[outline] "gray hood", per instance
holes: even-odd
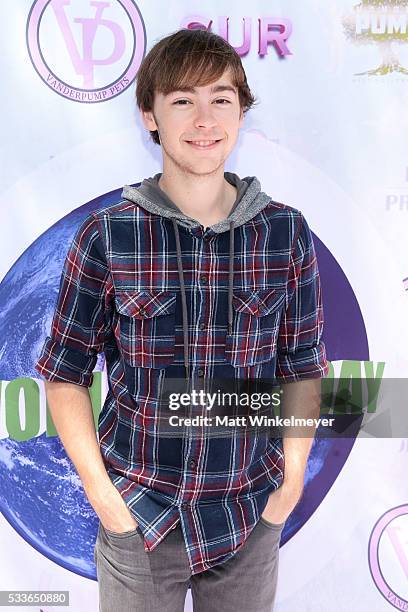
[[[231,184],[237,188],[237,197],[228,217],[210,227],[216,233],[221,233],[230,230],[230,222],[234,221],[234,227],[238,227],[255,216],[258,212],[264,208],[271,198],[261,191],[261,186],[258,178],[249,176],[241,179],[237,174],[230,172],[224,172],[225,179]],[[196,227],[200,225],[198,221],[184,214],[159,186],[158,182],[162,173],[157,173],[152,177],[143,180],[139,187],[125,185],[122,194],[123,198],[133,201],[152,213],[175,219],[185,227]]]
[[[182,301],[184,361],[187,382],[190,380],[189,367],[189,353],[187,308],[178,225],[190,228],[197,227],[201,225],[198,221],[184,214],[159,186],[158,182],[162,173],[157,173],[153,177],[146,179],[137,187],[125,185],[122,192],[122,197],[139,205],[150,212],[172,219],[175,236],[177,252],[177,260]],[[218,233],[230,231],[229,269],[228,302],[228,334],[232,334],[233,310],[232,306],[233,288],[234,242],[234,228],[242,225],[251,219],[265,207],[272,199],[262,191],[259,180],[254,176],[250,176],[240,179],[237,174],[230,172],[224,172],[225,180],[237,188],[237,197],[227,218],[209,227],[211,232]]]

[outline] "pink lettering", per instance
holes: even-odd
[[[291,52],[286,45],[286,41],[291,34],[292,30],[291,22],[287,19],[281,18],[259,18],[259,55],[264,56],[267,54],[267,50],[268,44],[273,44],[277,52],[282,56],[291,55]]]

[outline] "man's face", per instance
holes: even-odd
[[[165,96],[156,92],[153,112],[141,112],[142,118],[147,129],[151,131],[158,130],[163,153],[164,168],[169,169],[173,164],[183,171],[198,175],[211,174],[223,165],[235,145],[244,117],[240,107],[238,93],[231,80],[229,71],[226,71],[220,79],[208,85],[195,88],[189,91],[175,91]],[[211,140],[211,146],[200,146],[194,142],[206,143]]]

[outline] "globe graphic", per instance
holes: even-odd
[[[45,434],[22,442],[8,437],[0,441],[0,510],[11,525],[27,542],[42,554],[61,566],[85,577],[96,580],[96,574],[93,553],[99,519],[87,499],[78,475],[57,436],[50,437]],[[122,189],[116,189],[77,208],[48,229],[19,257],[0,284],[0,379],[10,381],[22,377],[39,378],[34,366],[44,341],[49,332],[58,293],[63,263],[69,246],[76,230],[89,213],[119,201]],[[357,300],[340,266],[317,236],[313,236],[315,244],[322,284],[325,324],[323,337],[329,361],[343,359],[367,360],[369,356],[365,326]],[[282,546],[301,528],[323,500],[345,463],[355,441],[354,437],[315,438],[310,454],[302,499],[287,521],[281,539]],[[102,370],[104,365],[103,355],[99,355],[96,370]]]

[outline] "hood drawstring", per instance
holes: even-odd
[[[185,374],[186,380],[189,380],[189,369],[188,346],[188,323],[187,308],[185,288],[181,256],[181,251],[179,233],[177,224],[175,219],[173,217],[172,220],[176,240],[177,260],[178,270],[180,282],[182,305],[183,333],[184,360],[185,368]]]
[[[185,288],[181,254],[180,240],[178,226],[176,221],[173,217],[172,220],[176,242],[177,262],[180,284],[182,304],[183,336],[185,375],[187,382],[190,377],[189,367],[188,340],[188,321],[186,295]],[[230,220],[229,234],[230,238],[229,261],[228,292],[228,336],[232,333],[233,310],[232,308],[233,286],[234,252],[234,221]]]
[[[229,264],[229,270],[228,301],[228,329],[227,334],[230,335],[232,334],[232,330],[233,312],[232,308],[233,286],[233,274],[234,252],[234,227],[233,229],[234,222],[232,219],[230,222],[230,241]]]

